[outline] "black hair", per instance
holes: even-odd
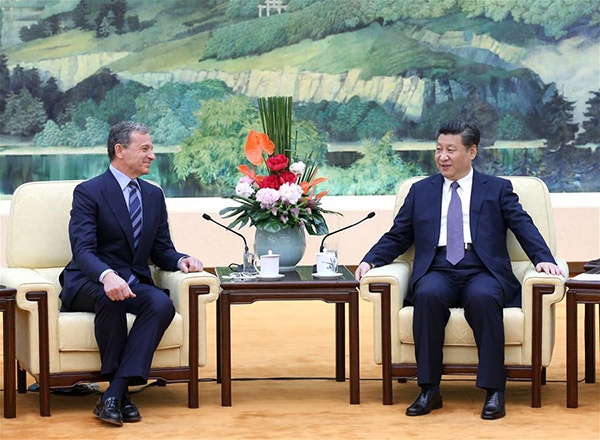
[[[444,121],[437,130],[436,139],[437,140],[441,134],[460,134],[462,143],[467,149],[474,145],[478,147],[480,140],[480,132],[478,128],[475,124],[456,120]]]

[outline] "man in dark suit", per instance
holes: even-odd
[[[443,406],[440,386],[445,325],[449,320],[451,306],[464,308],[466,318],[474,333],[479,355],[477,386],[487,390],[481,417],[485,419],[496,419],[505,416],[504,391],[505,387],[503,307],[520,306],[520,284],[512,271],[506,243],[507,228],[511,229],[537,270],[550,274],[565,274],[557,265],[544,240],[528,215],[522,208],[508,180],[482,174],[471,168],[477,154],[480,134],[476,125],[457,121],[442,123],[437,134],[435,161],[440,173],[415,183],[411,188],[390,229],[366,254],[355,273],[357,280],[373,267],[389,264],[414,243],[415,251],[411,281],[411,293],[407,299],[414,305],[413,327],[418,383],[421,389],[417,399],[405,410],[408,416],[424,415]]]
[[[110,128],[108,140],[109,169],[103,174],[78,185],[74,191],[69,233],[73,257],[60,276],[62,287],[61,298],[64,311],[95,312],[95,333],[102,363],[101,373],[110,377],[110,385],[97,403],[94,412],[102,421],[121,426],[123,422],[132,422],[141,420],[140,413],[129,397],[128,386],[146,384],[154,352],[175,314],[174,306],[167,293],[154,285],[148,263],[149,259],[164,270],[190,272],[200,271],[204,268],[198,259],[177,252],[170,238],[165,200],[161,189],[138,178],[149,173],[151,164],[155,157],[148,127],[140,123],[121,122]],[[128,336],[126,313],[136,314],[136,320]]]

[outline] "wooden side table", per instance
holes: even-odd
[[[594,310],[596,304],[600,304],[600,281],[592,281],[572,279],[566,282],[567,292],[566,332],[567,344],[567,408],[578,408],[578,385],[577,381],[578,375],[577,320],[577,304],[585,304],[584,332],[585,350],[585,383],[595,383],[595,338],[594,334],[595,320]],[[600,273],[600,267],[585,273]]]
[[[278,280],[233,281],[228,278],[232,272],[229,268],[221,267],[216,269],[221,285],[222,291],[217,304],[217,372],[221,387],[222,406],[231,406],[231,304],[251,304],[257,301],[287,301],[318,300],[336,304],[336,381],[345,381],[345,303],[349,304],[350,404],[360,404],[359,371],[359,318],[358,283],[352,274],[346,267],[340,266],[338,271],[343,275],[338,278],[325,280],[312,278],[312,267],[302,266],[291,272],[285,272],[285,277]]]
[[[15,350],[16,346],[15,333],[16,290],[4,286],[0,286],[0,310],[3,314],[3,352],[4,400],[4,418],[16,418],[16,372],[15,368],[16,358]]]

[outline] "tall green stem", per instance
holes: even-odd
[[[292,97],[275,96],[277,97],[264,97],[258,99],[258,106],[263,130],[275,144],[275,154],[282,154],[286,156],[290,163],[295,155],[295,146],[292,145],[292,121],[293,117],[292,110]]]

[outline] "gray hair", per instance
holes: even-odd
[[[115,156],[115,148],[116,144],[120,144],[126,147],[130,146],[129,145],[131,133],[135,131],[144,134],[149,133],[149,127],[146,125],[141,123],[129,121],[122,121],[112,126],[109,133],[107,145],[109,158],[112,162]]]

